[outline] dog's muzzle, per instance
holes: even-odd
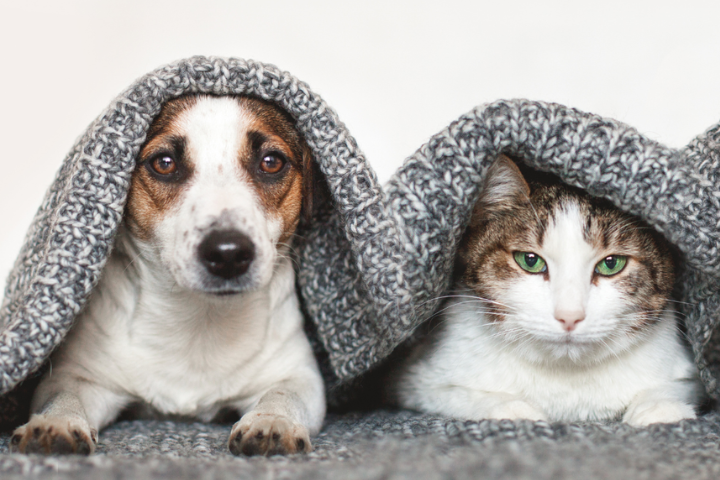
[[[255,245],[248,236],[236,230],[222,230],[210,232],[198,247],[198,255],[202,264],[211,275],[226,280],[236,279],[246,273],[255,257]]]

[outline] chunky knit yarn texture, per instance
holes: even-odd
[[[682,150],[668,149],[621,123],[559,105],[525,100],[500,101],[471,110],[424,144],[383,188],[337,114],[303,83],[275,67],[252,61],[197,57],[165,66],[143,77],[118,97],[88,129],[68,155],[37,214],[7,285],[0,315],[0,417],[10,421],[13,406],[24,406],[17,392],[33,384],[26,379],[41,368],[66,334],[99,279],[122,217],[133,164],[150,124],[165,101],[184,94],[251,95],[274,102],[293,116],[326,179],[331,199],[319,208],[299,248],[298,286],[318,352],[328,361],[327,377],[330,384],[347,384],[383,360],[433,313],[449,284],[455,251],[487,168],[501,151],[537,169],[555,173],[566,182],[606,198],[622,209],[637,215],[662,232],[677,248],[683,265],[677,291],[678,303],[702,381],[711,399],[720,400],[720,334],[716,328],[720,314],[720,126],[711,129]],[[407,462],[407,476],[437,478],[450,467],[471,478],[477,472],[502,472],[507,467],[529,477],[539,471],[548,478],[566,478],[574,465],[582,465],[582,449],[600,447],[600,461],[586,465],[587,475],[600,477],[596,466],[629,472],[641,460],[650,466],[668,458],[654,454],[652,444],[662,440],[665,450],[696,466],[699,457],[718,465],[719,422],[712,412],[695,421],[636,430],[623,425],[550,425],[544,422],[457,422],[407,413],[333,418],[320,438],[332,438],[326,459],[341,461],[351,446],[365,478],[391,478],[387,470],[362,468],[371,462],[392,463],[394,453]],[[148,454],[184,455],[183,441],[167,443],[168,439],[225,436],[209,426],[139,423],[112,427],[98,456],[119,454],[109,445],[118,437],[121,451],[132,456],[134,440],[148,446]],[[245,463],[245,474],[289,472],[299,478],[321,471],[312,456],[274,471],[273,464]],[[83,468],[138,469],[134,461],[102,459],[88,463],[57,463],[80,479]],[[0,470],[7,474],[45,471],[45,460],[19,460],[0,454]],[[619,451],[637,448],[644,454],[612,464]],[[351,464],[330,463],[325,465],[333,475]],[[449,455],[455,463],[427,453],[431,450]],[[360,431],[370,434],[368,443],[355,439]],[[712,469],[686,471],[698,475],[718,473]],[[167,466],[168,476],[177,474],[177,464]],[[668,479],[683,471],[667,467]],[[548,441],[557,443],[558,450],[548,453]],[[406,438],[418,436],[427,439],[409,444]],[[496,456],[478,454],[487,447]],[[384,448],[373,443],[379,438],[385,439]]]
[[[449,286],[454,255],[486,169],[501,152],[520,159],[532,167],[557,174],[566,182],[612,201],[616,206],[640,217],[664,234],[679,249],[682,266],[677,307],[686,322],[687,332],[704,385],[713,400],[720,397],[720,336],[716,328],[720,315],[720,127],[715,127],[679,152],[649,140],[627,125],[555,104],[522,100],[494,102],[477,108],[459,118],[410,157],[384,188],[380,197],[370,196],[370,188],[362,189],[354,210],[337,209],[322,228],[313,229],[308,247],[304,249],[299,281],[311,316],[328,351],[334,370],[341,380],[358,376],[390,352],[437,309],[439,299]]]
[[[118,422],[102,432],[96,454],[91,457],[46,457],[0,454],[0,476],[5,480],[36,478],[52,480],[79,480],[104,478],[142,480],[156,478],[179,480],[250,480],[267,479],[306,480],[510,479],[525,480],[622,479],[655,480],[716,480],[720,475],[720,451],[717,446],[720,417],[714,414],[701,421],[685,421],[671,427],[658,425],[638,430],[623,424],[578,426],[526,421],[497,421],[465,422],[429,415],[379,411],[364,415],[329,416],[323,431],[314,440],[314,450],[310,455],[283,457],[234,457],[227,451],[226,444],[230,425],[149,421]],[[0,452],[6,450],[9,436],[0,436]]]

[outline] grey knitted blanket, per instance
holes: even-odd
[[[521,100],[497,102],[471,110],[425,144],[383,188],[336,114],[302,82],[272,66],[250,61],[197,57],[164,67],[136,81],[88,128],[67,157],[37,214],[7,285],[0,317],[0,416],[6,429],[22,414],[36,373],[65,335],[98,280],[120,222],[134,160],[152,120],[164,102],[185,93],[247,94],[275,102],[294,116],[327,181],[332,200],[323,205],[304,234],[299,250],[298,285],[318,352],[326,362],[329,385],[347,385],[383,360],[432,314],[449,283],[455,249],[487,167],[500,152],[523,159],[530,166],[559,175],[564,181],[606,198],[658,228],[679,250],[684,268],[678,286],[678,299],[703,384],[713,401],[720,397],[720,335],[717,331],[720,297],[720,125],[679,151],[661,146],[621,123],[554,104]],[[575,425],[500,421],[462,422],[406,412],[377,412],[330,417],[311,456],[285,459],[233,459],[223,449],[229,426],[155,422],[122,422],[102,433],[99,454],[88,459],[48,459],[0,453],[0,474],[80,478],[103,475],[197,477],[338,477],[375,478],[504,476],[552,478],[591,477],[713,478],[720,469],[720,421],[712,411],[695,421],[637,429],[618,424]]]

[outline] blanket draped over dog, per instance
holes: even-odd
[[[434,312],[451,279],[453,257],[487,167],[503,152],[537,169],[557,174],[565,182],[606,198],[625,211],[636,214],[660,231],[676,246],[683,266],[677,289],[677,303],[705,390],[713,401],[720,399],[720,245],[720,126],[714,127],[682,150],[667,149],[622,123],[554,104],[522,100],[500,101],[471,110],[424,144],[383,188],[337,114],[303,83],[275,67],[252,61],[198,57],[168,65],[138,80],[93,123],[69,153],[36,216],[8,282],[0,316],[0,416],[7,426],[17,401],[18,385],[41,368],[67,333],[99,279],[121,219],[135,159],[151,122],[165,101],[184,94],[251,95],[276,103],[294,117],[326,180],[331,199],[318,208],[299,245],[298,286],[316,343],[328,362],[328,382],[345,385],[383,360]],[[318,450],[335,459],[342,458],[342,444],[363,429],[370,439],[381,437],[410,462],[431,452],[447,452],[454,445],[471,450],[489,439],[530,442],[528,465],[542,456],[547,444],[532,444],[533,439],[557,440],[581,437],[588,442],[617,442],[618,447],[637,448],[639,459],[654,447],[632,439],[654,436],[720,465],[717,443],[720,433],[717,415],[709,412],[698,420],[639,429],[618,425],[571,425],[507,421],[457,422],[423,415],[375,413],[365,417],[333,417],[323,434],[334,446]],[[110,429],[142,435],[147,424],[130,422]],[[408,451],[399,437],[428,437]],[[356,453],[379,450],[355,439]],[[575,462],[572,452],[556,461]],[[358,478],[376,478],[367,469]],[[512,456],[500,443],[492,447]],[[419,473],[432,477],[434,466]],[[611,459],[613,448],[600,452]],[[460,452],[458,459],[477,458]],[[554,473],[558,479],[572,471]]]

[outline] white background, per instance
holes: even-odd
[[[248,1],[50,0],[16,1],[0,0],[0,215],[0,284],[11,266],[30,220],[61,162],[76,139],[113,98],[143,74],[173,60],[199,54],[250,58],[274,64],[306,82],[337,111],[383,181],[432,135],[475,105],[501,98],[521,97],[557,102],[624,121],[653,138],[673,147],[680,147],[720,119],[720,2],[608,1],[405,1]]]

